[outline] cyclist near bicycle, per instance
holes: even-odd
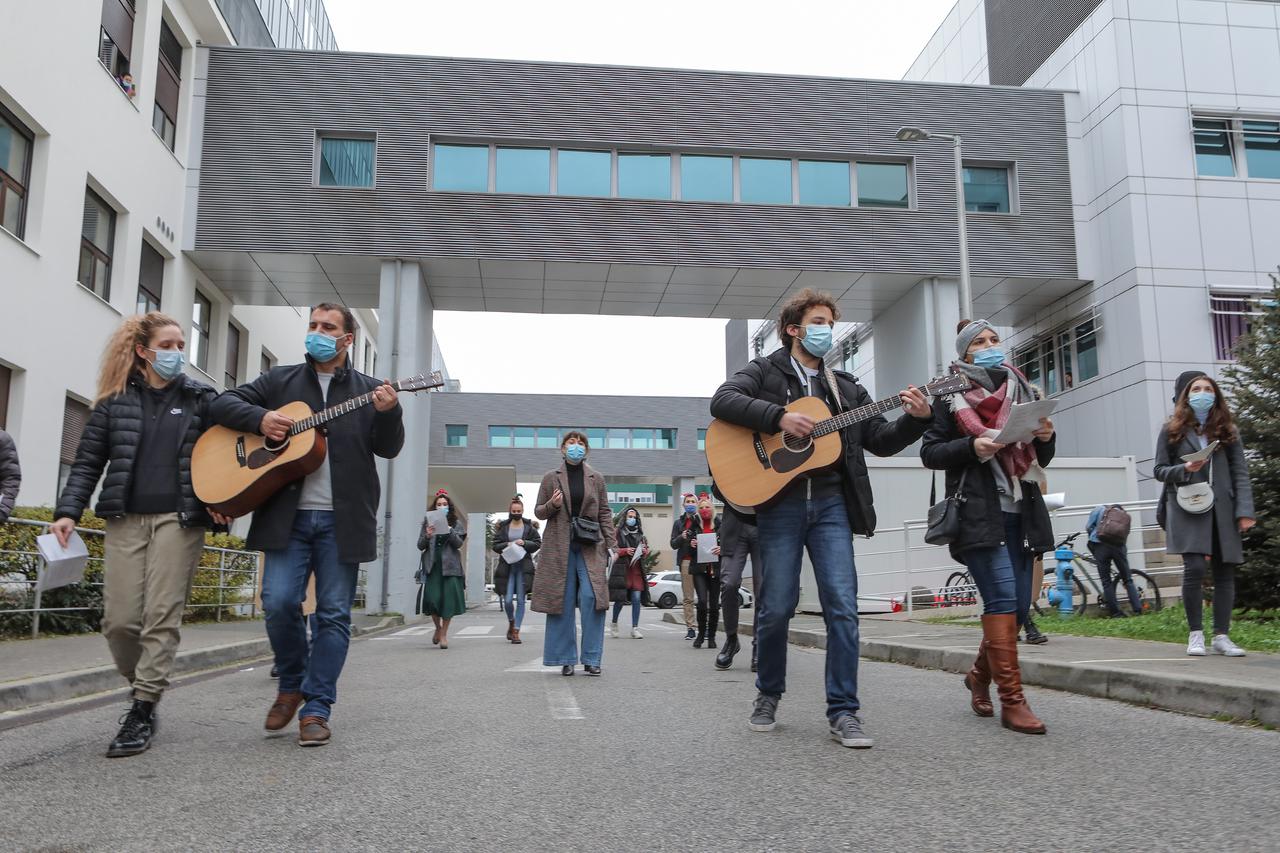
[[[1127,615],[1120,609],[1111,575],[1111,565],[1114,561],[1120,580],[1124,583],[1134,615],[1140,615],[1142,611],[1141,598],[1133,580],[1125,545],[1104,541],[1100,532],[1100,523],[1110,507],[1101,503],[1093,509],[1086,523],[1086,530],[1089,535],[1088,546],[1096,561],[1106,605],[1112,618],[1123,618]],[[1117,509],[1124,510],[1118,505],[1111,505]]]
[[[959,358],[951,368],[970,379],[970,390],[933,402],[934,421],[924,436],[920,455],[927,468],[946,471],[946,495],[962,494],[960,538],[950,546],[953,558],[967,566],[984,601],[983,638],[975,662],[963,681],[971,693],[971,707],[978,716],[994,716],[988,687],[995,680],[1002,704],[1002,725],[1021,733],[1044,734],[1047,728],[1030,710],[1022,691],[1017,649],[1018,615],[1029,607],[1032,555],[1053,549],[1052,525],[1037,481],[1042,467],[1054,457],[1056,438],[1052,422],[1044,418],[1030,443],[1003,445],[993,440],[1007,422],[1013,404],[1028,402],[1037,396],[1023,375],[1006,360],[997,331],[986,320],[962,321],[956,343]]]

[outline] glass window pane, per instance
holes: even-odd
[[[588,440],[589,448],[601,448],[605,446],[605,442],[606,430],[602,428],[590,428],[585,430]]]
[[[554,427],[538,427],[537,434],[536,447],[546,449],[554,449],[559,447],[560,431]]]
[[[907,165],[891,163],[857,163],[858,206],[885,207],[909,208],[909,186]]]
[[[1045,377],[1045,390],[1047,394],[1052,395],[1060,392],[1060,375],[1056,363],[1056,354],[1052,341],[1046,341],[1043,346]]]
[[[656,447],[659,449],[676,449],[677,443],[677,429],[662,429],[658,431],[658,435]]]
[[[798,164],[799,200],[801,205],[849,206],[851,198],[849,164],[845,162],[815,161],[800,160]]]
[[[790,204],[792,200],[791,160],[750,158],[741,157],[739,163],[740,201],[744,203],[763,203]]]
[[[17,131],[16,127],[5,118],[0,115],[0,168],[16,181],[23,182],[26,178],[25,174],[29,144],[28,140]]]
[[[557,157],[557,195],[570,195],[606,197],[610,195],[610,173],[612,156],[610,152],[559,150]]]
[[[111,255],[111,231],[113,212],[93,192],[86,193],[82,226],[82,235],[107,255]]]
[[[1280,122],[1243,121],[1244,143],[1249,178],[1261,178],[1280,179]]]
[[[466,425],[446,425],[447,435],[446,445],[452,447],[467,447],[467,433],[468,429]]]
[[[550,194],[550,149],[510,148],[498,147],[496,151],[496,165],[495,184],[497,192],[535,194]]]
[[[375,148],[374,141],[370,139],[321,138],[319,180],[320,186],[372,187],[374,183],[374,160]]]
[[[487,146],[436,145],[434,151],[434,172],[432,185],[435,190],[486,192],[488,188],[488,170],[489,150]]]
[[[607,435],[607,442],[605,446],[611,449],[624,449],[628,447],[629,430],[623,429],[609,429]]]
[[[531,448],[535,447],[535,429],[532,427],[514,427],[514,446],[517,448]]]
[[[22,197],[13,191],[11,187],[0,187],[0,226],[14,235],[21,236],[21,219]]]
[[[655,449],[655,431],[651,429],[633,429],[631,432],[631,447],[634,449]]]
[[[1090,320],[1077,326],[1075,330],[1077,367],[1076,382],[1089,380],[1099,375],[1097,337],[1094,321]]]
[[[1072,353],[1071,348],[1071,333],[1065,333],[1058,336],[1059,344],[1058,350],[1059,354],[1059,363],[1061,371],[1061,390],[1069,390],[1074,387],[1075,379]]]
[[[701,451],[705,450],[707,429],[699,429],[697,433],[697,449]]]
[[[1039,385],[1041,374],[1039,356],[1040,349],[1038,345],[1020,351],[1015,356],[1015,366],[1022,371],[1030,383]]]
[[[511,427],[489,426],[489,447],[507,448],[512,447]]]
[[[680,162],[681,186],[680,194],[683,200],[732,202],[733,195],[732,158],[723,156],[681,155]]]
[[[1194,128],[1193,134],[1195,147],[1197,174],[1203,176],[1220,176],[1231,177],[1235,175],[1228,121],[1219,120],[1208,120],[1198,119],[1193,122]]]
[[[627,198],[671,199],[671,155],[631,154],[618,154],[618,196]]]
[[[93,266],[95,255],[82,245],[80,251],[77,279],[79,283],[86,287],[92,287],[92,282]]]
[[[1009,199],[1008,172],[1007,168],[975,167],[964,167],[963,174],[966,210],[972,212],[985,212],[1006,213],[1010,211]]]

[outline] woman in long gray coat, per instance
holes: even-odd
[[[1214,584],[1212,652],[1237,657],[1246,654],[1227,637],[1234,600],[1234,567],[1244,561],[1241,535],[1255,525],[1252,491],[1245,452],[1229,408],[1217,384],[1200,371],[1189,371],[1179,376],[1175,388],[1175,412],[1160,431],[1155,450],[1154,474],[1166,486],[1161,498],[1168,553],[1182,555],[1184,563],[1182,594],[1190,631],[1187,654],[1201,656],[1206,654],[1202,623],[1203,585],[1207,564],[1211,562]],[[1177,487],[1196,483],[1211,483],[1213,498],[1212,507],[1201,513],[1186,512],[1177,502]],[[1207,461],[1184,462],[1182,457],[1200,451],[1216,440],[1220,444]]]
[[[609,545],[615,540],[615,529],[603,477],[584,463],[589,450],[587,436],[577,431],[565,434],[561,446],[565,464],[543,476],[535,506],[535,516],[547,522],[533,588],[531,609],[547,614],[544,641],[544,666],[562,666],[562,675],[571,676],[580,656],[575,635],[575,604],[582,618],[581,660],[587,675],[601,675],[605,612],[609,604],[606,575]],[[599,540],[594,542],[574,541],[571,522],[574,517],[599,522]]]

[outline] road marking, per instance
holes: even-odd
[[[390,637],[400,637],[419,636],[435,630],[433,625],[418,625],[406,628],[391,634]]]
[[[553,719],[564,720],[571,720],[584,719],[584,715],[574,696],[570,687],[562,678],[558,680],[549,677],[544,679],[544,684],[548,705]]]
[[[553,667],[543,666],[541,657],[537,657],[530,662],[506,669],[505,672],[544,672],[548,673],[560,671],[560,667]]]
[[[481,636],[490,634],[493,629],[492,625],[486,626],[470,626],[462,628],[457,634],[459,636]]]
[[[1104,663],[1137,662],[1172,661],[1179,661],[1186,660],[1185,656],[1172,658],[1165,657],[1163,658],[1140,658],[1118,659],[1077,660],[1071,662],[1079,664]]]

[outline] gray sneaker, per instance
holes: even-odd
[[[765,732],[772,731],[776,725],[775,718],[780,697],[760,692],[755,700],[752,714],[749,722],[750,730],[758,732]]]
[[[857,716],[850,713],[839,715],[830,725],[830,733],[832,737],[846,747],[860,749],[871,748],[874,744],[873,738],[863,732],[861,723]]]

